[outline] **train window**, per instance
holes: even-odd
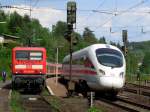
[[[118,51],[113,49],[103,48],[99,49],[96,50],[96,55],[99,62],[101,64],[105,66],[114,67],[119,67],[123,66],[123,58],[122,54]]]
[[[89,58],[86,58],[84,61],[84,66],[87,67],[94,69],[94,67],[92,63]]]
[[[29,55],[27,51],[16,51],[16,60],[28,60],[29,59]]]
[[[33,51],[35,52],[30,52],[30,57],[29,55],[30,59],[31,60],[42,60],[42,52],[40,52],[36,51],[38,52]]]
[[[38,51],[16,51],[16,60],[42,60],[42,52]]]
[[[85,56],[83,56],[83,60],[87,60],[87,57]]]

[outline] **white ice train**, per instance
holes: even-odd
[[[111,45],[105,44],[95,44],[75,52],[72,55],[72,73],[71,80],[75,82],[77,86],[76,88],[81,88],[78,90],[82,91],[86,91],[85,92],[89,90],[101,92],[104,91],[111,94],[116,95],[120,89],[124,86],[125,80],[126,64],[124,56],[122,52],[116,47]],[[63,75],[64,79],[68,80],[70,76],[69,73],[70,68],[69,67],[70,57],[68,54],[63,60],[63,72],[62,77]]]

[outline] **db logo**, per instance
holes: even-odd
[[[32,65],[27,65],[27,69],[31,69],[32,67]]]

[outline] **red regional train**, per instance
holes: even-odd
[[[45,86],[45,82],[46,66],[46,49],[41,47],[16,47],[12,49],[12,85],[13,89],[30,89],[32,88],[41,89]]]

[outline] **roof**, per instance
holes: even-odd
[[[2,34],[3,36],[3,38],[8,39],[13,39],[11,40],[16,39],[20,39],[20,37],[15,36],[6,34]]]
[[[47,50],[43,47],[16,47],[12,49],[15,50],[42,50],[46,51]]]

